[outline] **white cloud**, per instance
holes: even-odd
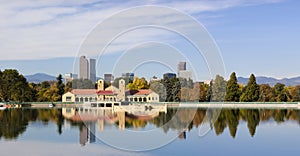
[[[200,1],[175,1],[165,2],[149,1],[145,2],[131,1],[118,3],[110,1],[90,1],[56,0],[46,1],[42,0],[38,1],[25,0],[19,1],[6,1],[2,0],[0,8],[0,48],[1,60],[30,59],[34,59],[58,57],[70,57],[75,56],[80,44],[89,31],[100,21],[123,9],[146,4],[151,5],[161,5],[175,8],[193,15],[206,11],[215,11],[239,6],[252,5],[258,5],[268,3],[274,3],[281,2],[281,0],[232,0],[224,0],[212,1],[208,0]],[[164,34],[151,34],[147,32],[130,37],[143,40],[143,38],[151,39],[160,38]],[[132,43],[132,39],[123,40],[113,48],[112,53],[125,48],[128,43]],[[169,22],[173,22],[184,27],[189,27],[185,23],[181,23],[174,18],[168,18]],[[143,20],[143,15],[138,14],[132,16],[141,17],[137,19]],[[118,22],[125,22],[119,20],[111,29],[118,27]],[[143,14],[147,16],[147,11]],[[108,33],[113,30],[107,30]],[[140,40],[133,40],[137,42]],[[155,13],[158,15],[161,13]]]

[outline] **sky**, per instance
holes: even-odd
[[[14,1],[0,1],[0,69],[18,69],[20,73],[27,75],[38,73],[46,73],[54,76],[66,73],[77,72],[78,65],[77,58],[82,55],[97,59],[97,76],[102,77],[104,73],[112,73],[119,77],[121,72],[134,72],[139,76],[149,77],[154,75],[160,77],[165,72],[176,72],[177,61],[187,61],[189,70],[193,71],[194,76],[199,80],[211,79],[212,73],[220,71],[213,68],[218,68],[226,78],[234,71],[240,76],[247,77],[252,73],[256,75],[280,78],[299,76],[300,56],[299,48],[300,24],[299,18],[300,12],[300,2],[295,0],[220,0],[212,1],[208,0],[196,1],[157,1],[153,0],[145,1],[99,1],[95,0],[83,2],[69,0],[35,1],[30,0]],[[218,51],[214,51],[215,55],[208,56],[203,44],[200,50],[193,47],[191,40],[196,38],[198,34],[211,37],[206,40],[214,41],[214,45]],[[126,15],[126,11],[145,5],[166,7],[172,10],[176,10],[175,16],[167,12],[151,10],[132,12]],[[165,27],[146,27],[130,29],[124,29],[137,23],[159,23]],[[85,49],[85,44],[90,36],[92,43]],[[193,20],[199,22],[200,26],[191,25]],[[120,63],[125,58],[125,64]],[[105,22],[112,22],[106,26]],[[110,44],[104,44],[111,40]],[[120,30],[121,34],[116,34]],[[220,68],[221,63],[224,67]],[[184,33],[177,30],[185,31]]]

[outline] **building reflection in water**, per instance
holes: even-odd
[[[62,108],[62,113],[65,118],[70,120],[74,122],[84,122],[83,126],[81,126],[80,131],[80,145],[84,146],[88,143],[94,143],[96,140],[95,132],[96,134],[96,123],[100,132],[104,130],[106,124],[113,125],[117,123],[120,130],[124,130],[126,126],[126,114],[130,114],[130,116],[139,119],[152,119],[158,116],[160,112],[167,113],[167,106],[152,107],[152,109],[144,109],[147,107],[141,106],[128,106],[126,107],[101,108],[86,108],[82,107],[78,108]]]
[[[186,139],[186,131],[180,132],[179,130],[178,134],[178,138],[181,139],[187,140]]]
[[[84,124],[80,130],[80,144],[83,146],[87,144],[85,143],[94,143],[96,140],[95,134],[96,128],[94,127],[96,127],[94,122],[90,122],[92,123],[87,123],[85,126]]]

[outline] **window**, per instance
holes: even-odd
[[[66,99],[67,102],[70,102],[72,98],[71,96],[67,96]]]

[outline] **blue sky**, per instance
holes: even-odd
[[[299,1],[293,0],[232,0],[212,1],[208,0],[198,1],[146,1],[142,2],[132,1],[123,2],[117,1],[98,1],[80,2],[68,0],[38,1],[23,0],[25,1],[2,1],[0,8],[0,69],[16,68],[23,74],[45,73],[56,75],[75,71],[77,66],[74,62],[74,57],[78,56],[78,52],[83,41],[94,28],[102,21],[121,10],[143,5],[156,5],[174,8],[193,17],[203,25],[215,40],[218,46],[225,65],[226,77],[233,71],[237,72],[238,76],[248,77],[252,72],[257,75],[270,76],[278,78],[299,76],[300,56],[299,47],[300,23],[298,19],[300,14]],[[154,75],[159,76],[160,73],[176,70],[176,64],[178,60],[182,60],[188,57],[194,57],[191,49],[185,46],[183,39],[169,32],[147,29],[126,34],[113,45],[98,62],[97,72],[99,77],[106,73],[114,73],[109,66],[124,54],[120,53],[135,44],[142,43],[146,41],[159,41],[175,47],[183,52],[186,57],[164,56],[160,57],[168,57],[171,62],[167,65],[161,64],[144,65],[144,69],[140,67],[135,67],[137,74],[147,77]],[[199,79],[208,79],[209,71],[205,63],[205,59],[200,56],[197,62],[192,63],[187,67],[198,66],[195,72],[201,73]],[[96,55],[89,57],[101,58]],[[134,51],[135,46],[130,50]],[[178,25],[183,24],[178,21]],[[149,57],[152,52],[148,52]]]

